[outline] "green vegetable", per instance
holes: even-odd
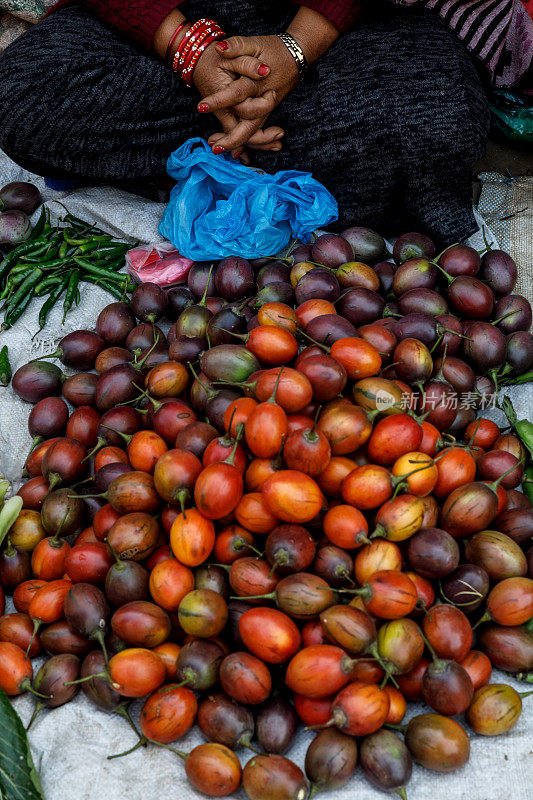
[[[63,283],[63,276],[56,274],[48,277],[39,282],[36,286],[34,290],[35,296],[42,296],[48,293],[56,286],[60,283]]]
[[[39,777],[33,762],[26,733],[20,718],[14,709],[5,693],[0,688],[0,799],[5,800],[45,800]]]
[[[517,434],[532,457],[533,455],[533,423],[528,420],[519,420],[509,397],[505,396],[500,405],[500,407],[504,412],[510,424]]]
[[[49,250],[50,246],[49,242],[45,241],[41,246],[36,249],[31,251],[31,254],[27,254],[20,256],[22,261],[26,260],[30,262],[37,260]]]
[[[524,475],[522,486],[523,486],[524,493],[532,504],[533,506],[533,465],[531,465],[526,468]]]
[[[80,276],[79,270],[74,270],[71,274],[68,281],[65,298],[63,305],[63,312],[62,324],[64,324],[67,313],[75,302]]]
[[[0,351],[0,385],[5,387],[9,384],[11,377],[12,373],[8,355],[8,348],[6,344]]]
[[[40,281],[43,275],[43,271],[39,268],[34,268],[29,275],[27,275],[10,299],[6,307],[6,317],[24,299],[29,292],[33,293],[33,289]]]
[[[62,279],[59,285],[53,288],[49,296],[42,306],[40,310],[38,319],[40,328],[35,335],[41,331],[45,326],[48,315],[52,308],[59,299],[68,284],[69,278],[69,274]]]
[[[82,276],[81,281],[99,286],[118,300],[128,302],[128,300],[125,296],[126,288],[122,289],[115,283],[108,282],[89,275],[85,276]]]
[[[19,515],[23,505],[23,499],[19,496],[15,496],[7,500],[0,511],[0,546],[7,535],[7,534]]]
[[[533,371],[530,371],[514,377],[512,376],[501,381],[501,385],[520,384],[533,382]]]
[[[48,211],[44,205],[41,208],[40,216],[30,236],[30,240],[34,240],[40,237],[43,232],[47,221]]]
[[[128,280],[128,276],[119,274],[103,267],[99,267],[84,259],[75,256],[74,260],[84,271],[96,277],[106,281],[123,283]]]
[[[10,486],[10,482],[5,479],[0,479],[0,507],[3,505],[6,493]]]
[[[10,311],[6,314],[0,330],[4,330],[10,328],[22,315],[30,303],[33,296],[33,292],[29,291],[18,304],[18,305],[11,307]]]
[[[2,281],[4,277],[8,272],[11,266],[16,263],[16,262],[20,256],[30,253],[40,248],[42,244],[47,242],[46,238],[40,237],[39,239],[31,240],[22,243],[9,252],[0,263],[0,281]]]

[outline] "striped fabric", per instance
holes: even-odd
[[[500,87],[516,85],[525,74],[531,65],[533,57],[533,21],[522,0],[393,0],[396,4],[407,6],[420,2],[440,16],[464,43],[470,52],[484,63],[490,74],[494,85]]]

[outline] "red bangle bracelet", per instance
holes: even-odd
[[[180,51],[180,54],[177,68],[180,73],[186,68],[188,61],[192,53],[203,41],[210,33],[221,30],[220,29],[216,22],[205,20],[203,24],[197,29]]]
[[[178,71],[178,67],[179,61],[184,50],[187,45],[189,40],[194,34],[207,20],[201,19],[192,25],[182,38],[179,44],[174,56],[172,68],[176,71]]]
[[[176,29],[171,37],[167,46],[164,60],[167,64],[169,60],[169,56],[171,52],[172,45],[173,45],[177,37],[186,24],[185,20],[184,22],[179,25]]]
[[[201,45],[194,50],[189,63],[182,73],[182,78],[190,88],[192,82],[192,77],[197,63],[200,57],[208,46],[214,41],[224,37],[225,33],[222,30],[208,35]]]
[[[214,41],[225,36],[225,34],[214,20],[206,19],[202,18],[193,24],[182,38],[174,55],[172,66],[173,70],[178,72],[186,84],[190,87],[192,82],[192,76],[197,63],[200,57],[207,47]]]
[[[206,49],[204,43],[206,39],[214,34],[218,34],[220,30],[218,26],[206,26],[197,32],[189,48],[185,51],[184,51],[180,60],[179,68],[182,74],[187,71],[191,60],[199,48]]]

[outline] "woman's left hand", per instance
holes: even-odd
[[[238,91],[238,81],[202,99],[199,105],[203,111],[215,112],[231,107],[239,120],[236,126],[229,132],[211,136],[208,143],[212,146],[223,147],[225,151],[234,151],[246,145],[254,134],[263,127],[267,117],[297,84],[299,78],[297,65],[286,46],[278,36],[257,36],[249,37],[235,36],[225,40],[228,46],[224,49],[217,47],[218,53],[229,61],[228,68],[235,64],[235,72],[239,71],[236,65],[246,56],[252,56],[270,67],[268,75],[256,84],[261,93],[259,96],[242,98]],[[275,142],[275,150],[281,147],[280,142]],[[255,146],[250,142],[249,147]]]

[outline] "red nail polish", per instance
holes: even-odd
[[[214,154],[221,154],[225,152],[225,148],[219,145],[215,145],[212,149]]]
[[[208,104],[204,103],[199,103],[201,104],[198,104],[197,108],[200,113],[205,113],[209,111],[209,108]]]
[[[227,50],[229,45],[228,44],[225,40],[221,40],[223,41],[218,41],[216,44],[217,48],[218,48],[223,51]]]
[[[269,71],[269,67],[265,64],[261,64],[258,68],[257,71],[259,75],[263,76],[267,75]]]
[[[235,152],[233,157],[235,158],[233,159],[238,159],[242,154],[245,151],[241,150],[239,150]]]

